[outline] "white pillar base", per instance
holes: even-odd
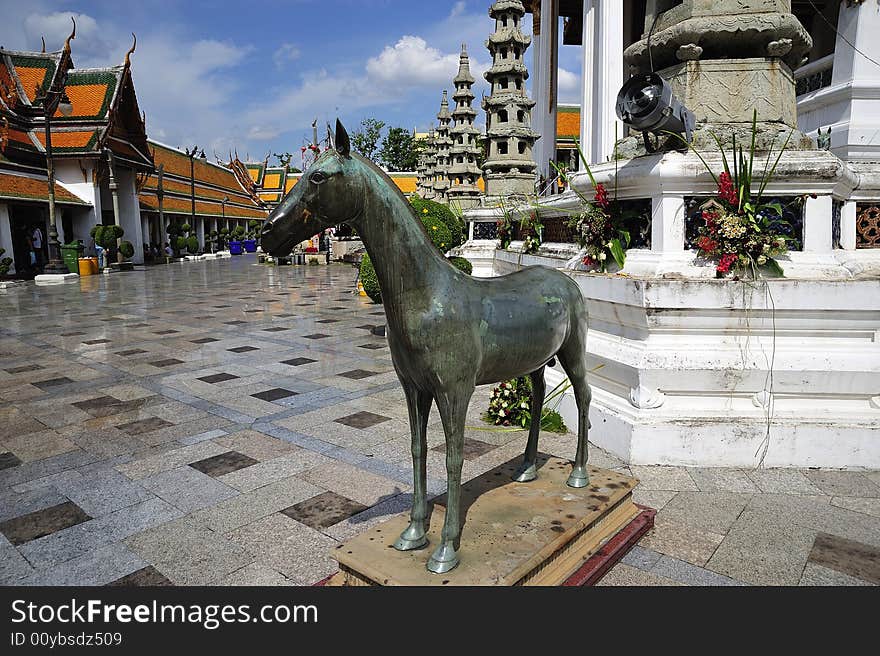
[[[43,274],[37,275],[34,279],[35,284],[40,285],[44,285],[59,284],[79,279],[79,275],[74,273],[69,273],[67,274]]]

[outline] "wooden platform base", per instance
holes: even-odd
[[[461,565],[447,574],[437,575],[426,570],[427,559],[438,543],[445,512],[445,497],[435,499],[426,549],[400,553],[391,545],[409,521],[408,513],[402,513],[338,546],[332,554],[340,564],[340,571],[323,584],[333,586],[408,585],[432,586],[437,585],[580,585],[595,582],[624,554],[653,523],[653,512],[633,504],[632,493],[636,479],[608,470],[590,467],[591,486],[581,489],[568,488],[565,483],[571,469],[570,461],[542,455],[539,459],[539,478],[527,484],[510,481],[520,459],[506,463],[465,484],[462,491],[462,513],[466,519],[460,550]]]

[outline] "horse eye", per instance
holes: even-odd
[[[314,173],[310,177],[311,182],[317,185],[321,184],[326,181],[328,177],[323,173],[319,171]]]

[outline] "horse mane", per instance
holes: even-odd
[[[415,222],[430,240],[430,238],[420,218],[416,212],[414,207],[386,171],[385,171],[371,160],[356,153],[352,153],[351,156],[364,164],[388,184],[393,193],[395,193],[407,208]]]

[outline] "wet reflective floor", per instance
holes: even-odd
[[[87,277],[59,286],[20,285],[0,293],[0,584],[157,585],[307,585],[336,571],[329,554],[334,545],[409,507],[412,475],[406,407],[384,338],[372,335],[372,327],[384,324],[384,311],[355,292],[356,270],[347,264],[271,268],[247,257],[157,266],[132,272]],[[632,474],[641,480],[635,501],[658,509],[655,528],[600,583],[613,585],[878,584],[880,575],[880,473],[806,470],[755,470],[631,467],[594,447],[590,463]],[[470,479],[521,454],[526,434],[492,429],[479,419],[488,404],[489,388],[480,388],[469,409],[463,478]],[[428,487],[433,495],[445,491],[444,437],[434,408],[428,434]],[[574,435],[541,435],[541,452],[571,458]]]

